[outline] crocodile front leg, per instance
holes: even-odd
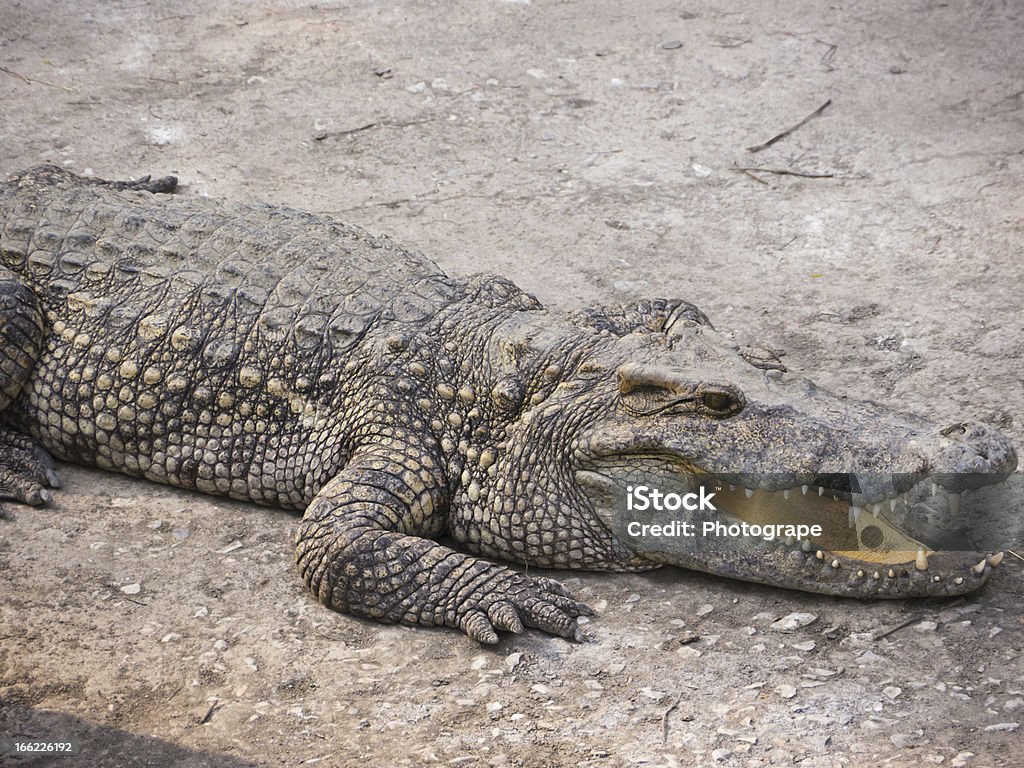
[[[25,385],[40,354],[44,332],[42,314],[37,297],[6,268],[0,267],[0,419]],[[51,498],[47,487],[59,487],[52,459],[37,443],[0,423],[0,497],[36,505],[44,503]]]
[[[579,640],[587,638],[576,617],[592,614],[589,608],[573,599],[561,585],[549,579],[532,578],[505,567],[457,552],[428,539],[441,533],[445,526],[444,495],[434,458],[411,442],[396,438],[386,447],[373,446],[360,450],[337,477],[324,487],[307,508],[297,538],[297,559],[303,578],[320,601],[336,610],[389,623],[456,627],[481,643],[498,643],[498,629],[518,633],[527,625],[556,635]]]

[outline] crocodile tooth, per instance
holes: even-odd
[[[865,575],[863,570],[858,570],[856,574],[858,578],[863,578],[864,576]]]
[[[988,564],[993,567],[996,567],[1002,562],[1004,555],[1003,551],[991,556],[987,560]]]
[[[938,488],[938,484],[933,481],[931,484],[931,495],[934,496],[937,494]]]
[[[898,499],[894,498],[890,500],[890,511],[895,512],[897,504],[897,500]],[[875,509],[874,513],[877,518],[878,513]]]
[[[785,488],[782,492],[784,499],[788,500],[790,497],[790,490]]]
[[[934,583],[938,583],[941,581],[941,577],[937,575],[935,575],[932,580],[933,580]]]
[[[964,581],[963,577],[954,577],[954,583],[957,585],[962,585]]]
[[[786,537],[785,541],[786,545],[791,546],[796,542],[795,538],[791,535]]]
[[[877,517],[879,513],[881,508],[881,504],[877,503],[872,506],[872,514],[876,517]]]
[[[888,578],[895,578],[896,575],[894,570],[890,568],[887,573]]]
[[[801,487],[801,491],[802,495],[806,495],[808,493],[809,487],[808,485],[802,485]]]
[[[840,567],[840,562],[838,559],[834,559],[831,563],[832,568],[835,569],[839,569]]]
[[[801,549],[805,552],[810,552],[812,548],[812,545],[809,539],[805,539],[801,541]]]
[[[929,566],[928,559],[924,549],[919,548],[916,556],[915,567],[920,571],[926,571]]]
[[[881,577],[879,572],[875,571],[872,575],[872,579],[875,580],[880,580]]]
[[[817,550],[815,553],[815,557],[819,560],[824,560],[824,554],[822,550]]]
[[[818,493],[819,497],[824,495],[825,490],[823,487],[819,487],[818,489]]]
[[[752,489],[746,488],[745,489],[745,494],[747,498],[753,497],[752,496],[754,492]]]
[[[961,498],[959,493],[949,493],[949,511],[951,515],[958,515],[960,511],[960,504]]]
[[[972,567],[972,572],[979,576],[983,574],[985,567],[987,563],[987,559],[983,558],[978,564]]]
[[[853,506],[851,509],[852,517],[855,524],[858,520],[864,510],[858,506]]]

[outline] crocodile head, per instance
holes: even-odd
[[[772,352],[733,345],[705,322],[690,322],[668,333],[631,332],[598,347],[552,395],[565,400],[562,408],[546,408],[551,420],[539,433],[565,435],[563,451],[585,514],[598,517],[610,533],[620,562],[628,568],[667,563],[724,576],[814,592],[864,597],[894,597],[961,594],[981,586],[1003,554],[975,550],[947,533],[970,527],[970,505],[961,503],[961,493],[972,496],[1010,476],[1016,465],[1015,451],[1003,435],[987,425],[969,422],[941,426],[870,402],[835,395],[788,371]],[[658,511],[655,490],[663,493]]]

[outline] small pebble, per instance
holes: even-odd
[[[137,582],[130,584],[126,585],[120,588],[120,591],[128,595],[136,595],[140,593],[141,589],[141,584]]]
[[[814,614],[802,612],[794,612],[783,617],[772,623],[769,628],[776,631],[785,632],[791,632],[803,627],[807,626],[816,621],[818,617]]]
[[[696,613],[697,617],[702,617],[710,613],[714,610],[714,606],[710,604],[702,604],[698,609]]]
[[[862,654],[855,660],[858,665],[864,665],[879,662],[883,660],[882,657],[871,651],[867,651]]]
[[[922,740],[921,736],[915,734],[897,733],[890,736],[890,742],[898,748],[904,748],[916,746],[920,744]]]
[[[983,729],[987,732],[1013,732],[1019,729],[1021,723],[1017,722],[1003,722],[1005,723],[1000,723],[989,725]]]
[[[672,50],[677,49],[682,47],[683,43],[679,40],[669,40],[661,43],[661,48],[667,50]]]
[[[895,686],[886,686],[883,690],[883,692],[889,699],[894,700],[898,698],[902,693],[902,688]]]
[[[797,691],[794,686],[787,684],[783,684],[775,687],[775,692],[785,699],[791,699],[796,695]]]

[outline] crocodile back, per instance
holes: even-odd
[[[31,378],[5,419],[38,439],[56,455],[178,485],[300,508],[344,458],[346,436],[354,427],[353,392],[359,389],[358,371],[374,366],[373,337],[421,329],[465,292],[422,255],[402,249],[389,240],[321,216],[269,205],[228,205],[206,200],[120,189],[46,166],[22,174],[0,187],[0,278],[7,269],[39,296],[47,327],[45,347]],[[234,456],[221,471],[210,456]]]

